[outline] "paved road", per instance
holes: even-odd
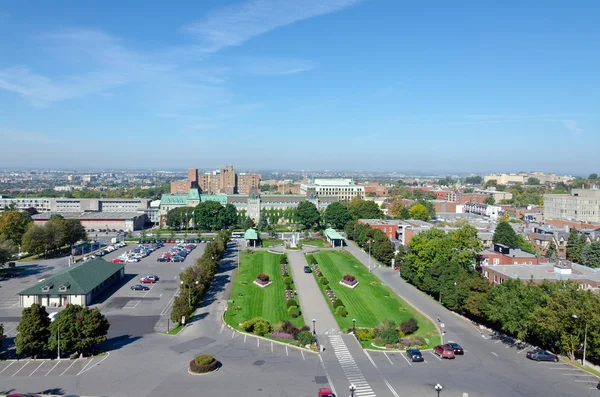
[[[312,329],[312,319],[316,319],[316,330],[319,335],[324,334],[335,333],[339,331],[339,327],[329,308],[328,304],[325,300],[315,280],[314,276],[310,273],[304,273],[304,267],[307,263],[303,253],[300,251],[287,251],[294,283],[299,296],[299,300],[305,321]]]

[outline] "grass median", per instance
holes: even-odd
[[[330,308],[341,329],[346,330],[353,327],[352,319],[356,319],[356,328],[375,328],[384,320],[392,320],[397,324],[412,318],[416,319],[419,327],[414,337],[421,336],[429,340],[429,345],[434,346],[440,342],[440,336],[435,324],[406,302],[374,275],[353,256],[349,252],[329,251],[322,251],[313,255],[324,277],[328,280],[328,284],[335,294],[343,303],[348,313],[346,318],[336,314],[330,303]],[[360,284],[353,289],[338,283],[347,274],[354,276]],[[317,279],[319,286],[326,299],[325,286]]]

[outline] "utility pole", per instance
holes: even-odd
[[[58,326],[57,331],[57,358],[59,361],[61,357],[60,354],[60,323],[57,315]]]

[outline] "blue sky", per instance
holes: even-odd
[[[4,0],[0,8],[0,167],[103,167],[208,168],[232,163],[239,168],[279,168],[397,170],[460,172],[539,170],[581,174],[600,171],[597,152],[600,147],[600,4],[596,1],[509,1],[285,0],[147,2],[143,1],[43,1],[31,2]]]

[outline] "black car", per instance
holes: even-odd
[[[459,344],[455,343],[447,343],[446,345],[450,347],[454,350],[455,355],[464,355],[464,351],[462,347]]]
[[[310,266],[304,266],[304,272],[307,273],[312,273],[312,270]]]
[[[147,291],[151,289],[147,286],[139,284],[136,284],[131,286],[131,290],[140,291]]]
[[[424,360],[422,354],[419,349],[415,348],[408,348],[406,352],[407,356],[414,362],[423,362]]]
[[[167,262],[167,259],[163,257],[159,257],[158,259],[157,257],[157,262]]]
[[[526,355],[527,358],[532,360],[539,361],[547,361],[558,362],[559,360],[558,356],[543,350],[535,350],[533,351],[528,351]]]

